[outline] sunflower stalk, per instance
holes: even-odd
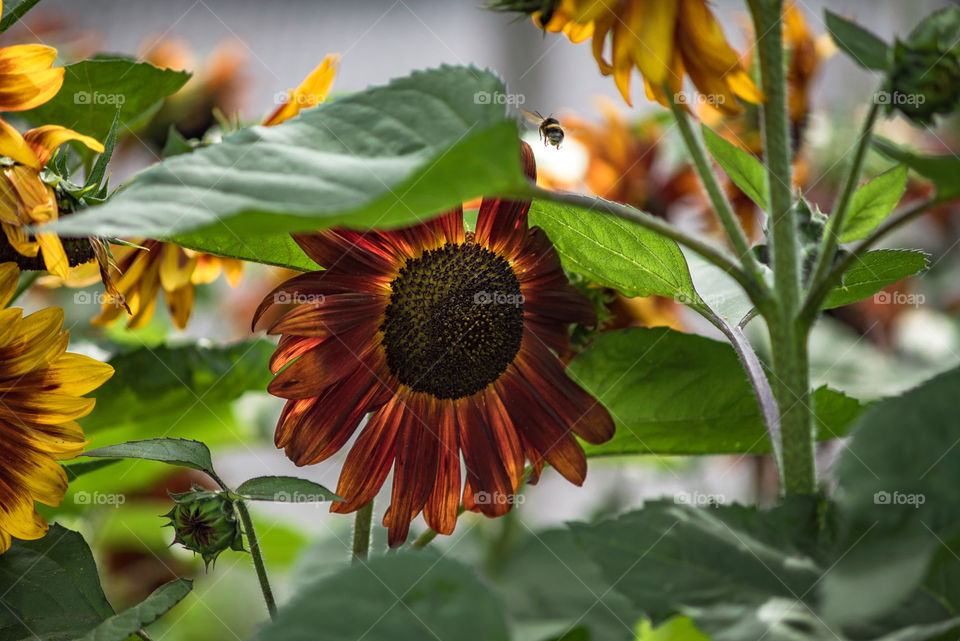
[[[767,320],[772,346],[772,381],[780,412],[783,460],[781,473],[784,494],[814,493],[816,487],[813,419],[811,404],[808,350],[808,327],[800,319],[802,295],[797,222],[793,205],[791,151],[787,112],[787,98],[781,0],[748,0],[756,35],[762,86],[766,99],[762,107],[762,135],[770,198],[769,227],[772,238],[775,304],[762,312]]]
[[[260,545],[249,510],[243,500],[236,500],[234,504],[243,525],[244,532],[251,554],[266,606],[271,618],[275,618],[277,611],[277,606],[268,577]]]
[[[367,560],[369,552],[371,532],[373,507],[373,500],[356,511],[354,530],[352,552],[352,561],[354,562]]]

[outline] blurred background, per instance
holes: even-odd
[[[558,116],[569,137],[559,150],[542,146],[529,130],[544,185],[588,192],[625,202],[707,235],[717,231],[662,108],[643,99],[635,76],[634,108],[625,106],[610,79],[599,75],[587,44],[574,45],[562,36],[545,35],[527,20],[482,10],[473,2],[390,0],[312,2],[305,0],[125,0],[45,0],[24,22],[5,34],[3,44],[38,41],[57,47],[65,64],[101,53],[132,55],[161,66],[192,70],[194,78],[118,149],[113,168],[114,187],[160,157],[171,124],[185,137],[217,139],[226,121],[256,124],[330,52],[342,55],[332,94],[347,93],[441,63],[471,64],[496,70],[527,109]],[[476,562],[499,589],[517,624],[517,639],[543,637],[584,616],[603,629],[603,638],[630,638],[615,597],[584,611],[584,595],[599,600],[608,587],[577,565],[566,534],[554,528],[566,521],[600,518],[659,495],[687,502],[769,502],[776,485],[773,468],[763,456],[729,456],[693,459],[653,456],[592,461],[586,489],[572,487],[549,470],[511,514],[495,522],[467,513],[452,537],[438,537],[431,546],[451,556]],[[173,536],[158,516],[169,509],[168,491],[183,491],[203,476],[154,464],[124,462],[78,479],[62,507],[46,514],[82,531],[93,546],[109,597],[117,609],[133,604],[176,575],[197,578],[196,593],[161,622],[154,639],[246,639],[265,616],[249,556],[227,551],[209,572],[185,550],[167,547]],[[955,208],[944,207],[886,241],[888,246],[920,247],[931,254],[931,270],[922,277],[897,283],[886,294],[828,314],[815,330],[813,356],[815,385],[827,383],[863,401],[898,392],[960,363],[960,263],[956,249],[960,221]],[[831,50],[823,21],[824,6],[853,18],[888,41],[945,1],[795,2],[805,28],[795,33],[794,122],[797,180],[805,195],[826,212],[877,78]],[[335,488],[343,455],[307,469],[296,469],[272,443],[272,431],[282,403],[260,391],[248,391],[237,399],[223,388],[243,385],[227,367],[212,381],[184,380],[183,415],[142,417],[131,398],[129,422],[85,425],[96,446],[161,435],[205,440],[213,448],[215,463],[229,485],[257,475],[296,474]],[[92,326],[99,287],[35,290],[22,302],[29,310],[57,303],[66,309],[72,349],[107,359],[121,345],[133,349],[199,341],[212,346],[250,339],[250,317],[263,295],[291,274],[258,265],[245,265],[235,285],[222,277],[197,285],[193,312],[185,330],[176,329],[161,299],[149,323],[136,330]],[[328,513],[327,506],[259,504],[252,507],[278,594],[282,601],[297,585],[342,565],[348,556],[353,518]],[[605,328],[664,325],[714,336],[710,327],[671,300],[619,298],[611,292],[596,292],[608,312]],[[930,151],[956,150],[960,129],[954,120],[925,131],[894,118],[882,124],[879,133]],[[752,34],[743,3],[720,0],[714,4],[729,39],[748,57]],[[752,115],[727,119],[705,108],[700,117],[739,144],[758,153]],[[763,220],[728,184],[742,220],[754,239],[761,238]],[[178,375],[168,359],[140,363],[139,377]],[[570,595],[568,608],[536,602],[538,588]],[[81,498],[98,491],[123,497],[93,508]],[[873,154],[864,175],[873,176],[893,163]],[[928,186],[911,180],[905,199],[923,198]],[[757,321],[749,326],[751,337],[762,345],[764,330]],[[383,494],[374,507],[377,523],[389,501]],[[834,446],[822,447],[822,466],[828,466]],[[375,550],[385,549],[385,533],[377,528]]]

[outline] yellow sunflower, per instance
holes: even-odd
[[[192,311],[196,285],[211,282],[223,271],[231,285],[236,285],[242,273],[242,261],[199,253],[168,243],[139,239],[133,242],[141,247],[115,246],[113,250],[120,276],[116,283],[119,297],[104,301],[100,314],[92,320],[94,324],[103,326],[111,324],[118,319],[123,308],[119,303],[126,303],[132,316],[128,322],[128,328],[142,327],[152,316],[159,291],[163,289],[170,315],[176,327],[182,330],[186,327]],[[286,100],[261,123],[265,126],[273,126],[297,115],[302,109],[319,104],[326,98],[333,81],[339,59],[339,55],[328,55],[303,81],[297,88],[288,90]],[[74,286],[87,283],[73,282]]]
[[[0,118],[0,155],[9,158],[15,164],[3,166],[0,182],[0,224],[10,245],[21,255],[31,257],[41,253],[47,270],[61,277],[66,277],[70,266],[60,238],[54,233],[36,233],[32,239],[24,228],[33,225],[41,225],[55,221],[59,213],[55,192],[39,175],[58,147],[68,141],[76,140],[98,153],[104,150],[102,144],[94,139],[58,125],[47,125],[32,129],[23,135]]]
[[[67,476],[57,461],[73,458],[82,451],[86,443],[82,430],[76,419],[88,415],[96,401],[82,396],[97,388],[113,375],[113,367],[85,356],[66,352],[69,333],[62,328],[64,317],[62,309],[52,306],[22,318],[22,309],[6,309],[17,287],[19,271],[15,263],[1,263],[0,269],[0,412],[0,554],[10,547],[12,538],[31,540],[42,538],[48,525],[35,509],[35,501],[52,506],[60,505],[67,486]]]
[[[632,71],[635,67],[642,75],[648,98],[664,105],[669,104],[662,88],[665,83],[676,97],[682,93],[685,73],[710,104],[727,113],[738,113],[742,108],[737,104],[736,97],[752,103],[761,102],[764,97],[742,65],[738,53],[728,44],[720,25],[707,6],[706,0],[561,0],[545,23],[540,12],[533,13],[535,23],[547,31],[564,33],[573,43],[592,38],[593,53],[602,74],[612,76],[626,103],[631,104],[630,85]],[[610,59],[605,56],[609,39]]]
[[[34,108],[50,100],[60,89],[63,83],[64,68],[51,68],[57,56],[57,50],[40,44],[26,44],[0,48],[0,111],[21,111]]]

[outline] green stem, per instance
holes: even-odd
[[[857,189],[862,171],[864,162],[872,137],[872,133],[879,111],[879,102],[874,100],[862,126],[861,132],[854,157],[839,197],[828,220],[824,230],[824,235],[819,257],[810,282],[813,288],[824,279],[830,269],[849,210],[853,195]]]
[[[32,271],[24,275],[22,274],[16,290],[8,305],[18,300],[23,293],[43,274],[39,271]]]
[[[353,541],[352,556],[353,562],[364,561],[368,558],[370,543],[370,538],[372,522],[373,504],[372,499],[371,501],[356,511]]]
[[[884,237],[895,230],[926,212],[935,205],[940,203],[934,200],[928,200],[916,204],[894,214],[878,227],[839,261],[833,267],[815,286],[808,296],[801,313],[801,319],[807,326],[812,324],[830,293],[842,280],[843,274],[871,248]]]
[[[712,264],[718,267],[737,281],[757,307],[763,307],[769,302],[769,292],[758,284],[723,253],[707,243],[685,233],[663,220],[622,204],[573,193],[552,191],[533,187],[533,197],[541,200],[559,203],[596,211],[627,220],[656,233],[690,249]]]
[[[770,198],[769,227],[771,231],[776,308],[766,313],[772,344],[772,380],[780,412],[783,458],[784,492],[788,494],[815,492],[815,471],[813,426],[809,389],[810,381],[807,351],[807,331],[798,320],[801,303],[801,285],[797,223],[793,206],[791,154],[788,120],[782,21],[782,0],[748,0],[758,40],[757,44],[762,86],[767,99],[762,108],[764,159],[767,167]]]
[[[757,287],[763,289],[765,285],[761,268],[752,251],[748,240],[731,205],[714,173],[704,144],[691,125],[689,117],[685,110],[676,104],[669,88],[665,86],[664,91],[668,98],[670,107],[701,182],[723,227],[731,246],[745,268],[748,275],[754,280]]]
[[[435,539],[438,534],[439,533],[429,528],[419,536],[411,545],[412,549],[422,549]],[[461,504],[458,508],[457,513],[458,517],[463,514],[465,510]]]
[[[258,538],[248,509],[244,501],[237,499],[234,503],[243,525],[244,531],[257,574],[264,600],[271,618],[275,618],[277,611],[275,599],[269,581]]]
[[[138,637],[143,641],[153,641],[152,639],[144,629],[140,629],[134,634]]]

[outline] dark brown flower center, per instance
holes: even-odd
[[[391,284],[392,291],[381,330],[389,368],[400,381],[414,390],[445,399],[454,399],[469,396],[489,385],[503,373],[519,351],[523,329],[523,299],[518,280],[507,260],[488,249],[469,242],[464,244],[448,244],[408,261]]]

